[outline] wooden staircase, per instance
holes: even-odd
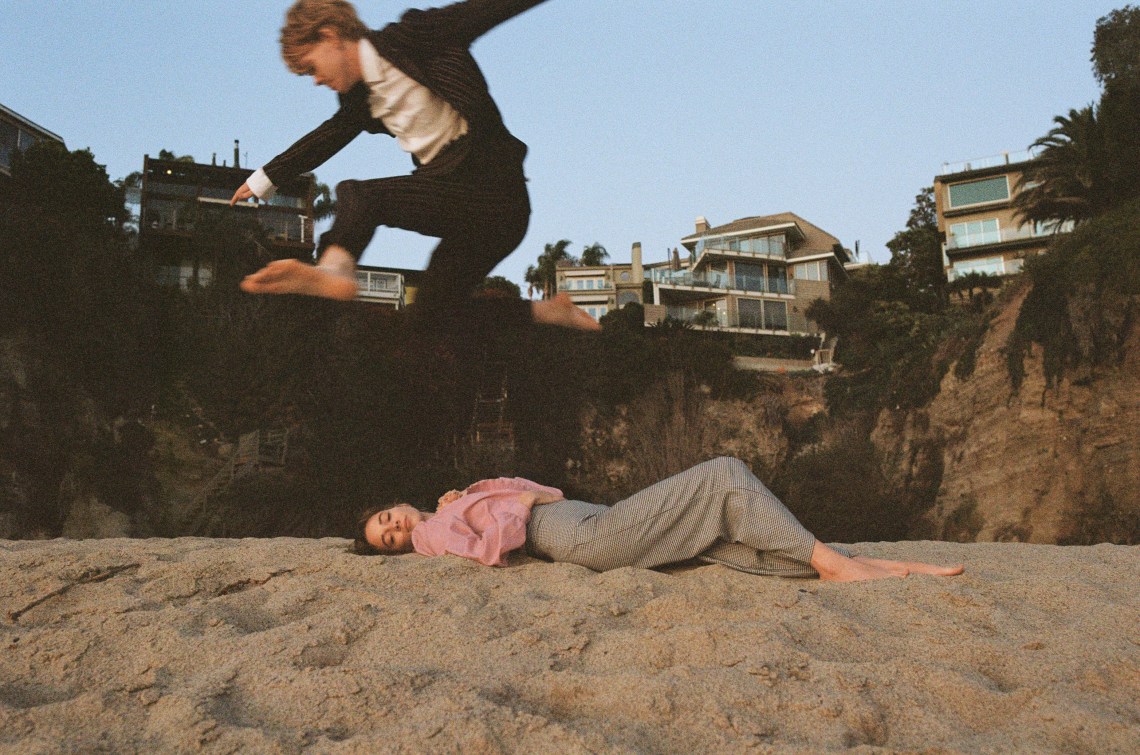
[[[485,349],[481,374],[481,381],[476,393],[471,422],[468,433],[468,441],[473,446],[489,446],[511,451],[515,448],[514,424],[507,417],[507,404],[509,396],[506,377],[507,365],[504,361],[491,359]]]
[[[275,469],[283,469],[287,462],[289,429],[273,430],[258,430],[241,435],[226,463],[205,486],[196,493],[185,506],[183,520],[185,526],[179,529],[190,534],[204,531],[218,513],[209,505],[211,500],[219,495],[237,480],[251,473]]]

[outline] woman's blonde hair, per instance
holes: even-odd
[[[286,21],[281,30],[280,40],[283,58],[290,71],[302,75],[307,73],[301,59],[308,47],[320,41],[319,31],[323,28],[329,27],[335,30],[342,39],[348,41],[356,41],[367,35],[368,29],[359,18],[353,5],[345,0],[297,0],[286,13]]]

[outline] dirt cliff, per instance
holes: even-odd
[[[969,541],[1098,542],[1135,529],[1140,503],[1140,347],[1140,328],[1132,325],[1122,364],[1077,372],[1054,387],[1046,387],[1039,348],[1026,358],[1024,383],[1014,395],[1008,373],[1005,347],[1028,289],[1016,289],[1000,304],[977,354],[976,367],[970,376],[961,380],[948,370],[938,395],[926,409],[910,412],[882,412],[872,438],[881,454],[884,475],[899,489],[940,477],[935,503],[911,535]]]

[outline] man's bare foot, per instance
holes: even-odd
[[[567,293],[559,293],[552,299],[532,302],[532,316],[535,322],[588,331],[597,331],[601,329],[600,324],[592,317],[574,304]]]
[[[354,275],[355,261],[348,253],[336,247],[329,247],[316,266],[293,259],[274,260],[260,270],[246,277],[239,286],[244,292],[257,294],[298,294],[344,301],[353,300],[358,293]]]

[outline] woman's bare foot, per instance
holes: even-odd
[[[908,562],[878,559],[854,555],[853,560],[866,564],[880,567],[897,573],[902,572],[901,577],[910,574],[924,574],[938,576],[954,576],[964,573],[964,566],[960,564],[952,566],[941,566],[920,562]]]
[[[316,266],[294,259],[274,260],[260,270],[246,277],[239,286],[244,292],[257,294],[298,294],[345,301],[353,300],[358,293],[354,275],[355,261],[347,252],[337,247],[328,247]]]
[[[574,304],[567,293],[559,293],[553,299],[531,302],[532,316],[535,322],[588,331],[597,331],[601,329],[600,324],[592,317]]]
[[[960,565],[945,567],[919,562],[905,562],[856,556],[851,559],[817,541],[812,552],[811,565],[819,574],[821,580],[846,582],[888,578],[903,578],[911,574],[923,574],[939,576],[953,576],[964,572],[964,566]]]

